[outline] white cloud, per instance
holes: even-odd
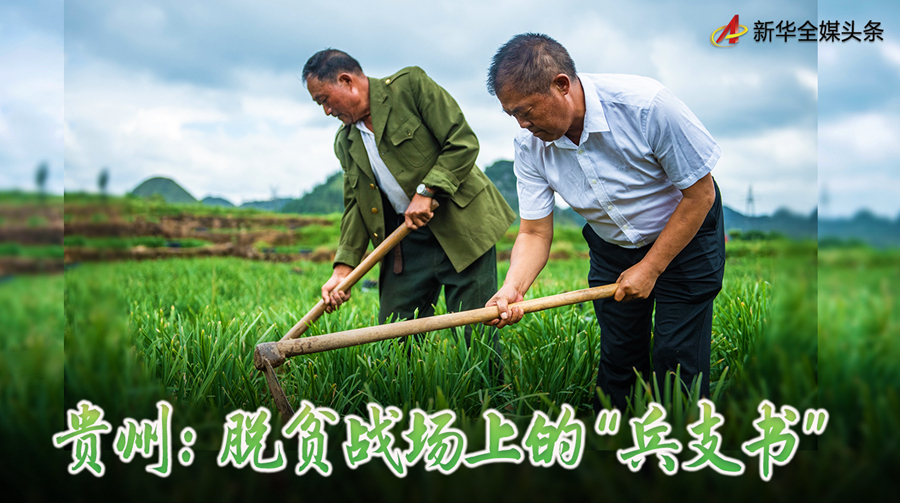
[[[70,72],[66,95],[66,185],[68,190],[94,190],[96,175],[103,166],[111,168],[110,191],[124,193],[149,176],[171,176],[199,199],[213,192],[235,201],[270,198],[272,186],[277,186],[280,195],[298,196],[339,168],[331,147],[337,122],[321,123],[314,114],[319,111],[312,102],[302,103],[293,96],[279,92],[254,94],[241,89],[216,90],[185,84],[172,84],[144,75],[130,75],[112,66],[97,64]]]
[[[818,77],[817,72],[805,68],[801,68],[795,71],[795,76],[799,84],[812,92],[814,99],[818,99]]]
[[[708,46],[707,7],[642,3],[599,7],[590,0],[550,7],[535,0],[499,2],[441,2],[410,5],[357,3],[336,13],[331,5],[285,5],[275,10],[259,4],[220,2],[217,10],[206,12],[202,6],[174,2],[123,7],[114,2],[73,6],[75,25],[67,33],[67,50],[72,55],[66,77],[66,188],[94,190],[97,172],[105,165],[111,168],[110,189],[122,193],[153,174],[173,177],[199,198],[212,193],[237,201],[269,197],[271,185],[278,185],[281,195],[298,195],[340,168],[331,148],[337,123],[313,104],[297,77],[304,58],[321,47],[338,46],[356,55],[371,76],[384,76],[408,64],[420,65],[456,98],[480,141],[479,165],[483,168],[498,159],[511,159],[517,123],[501,112],[498,101],[484,90],[485,72],[495,49],[515,34],[534,30],[555,37],[569,49],[581,72],[637,73],[660,79],[688,104],[718,139],[736,124],[745,137],[722,143],[726,156],[716,174],[740,198],[763,164],[782,170],[758,181],[761,199],[772,196],[771,209],[787,203],[806,211],[815,203],[765,187],[768,179],[785,180],[791,177],[814,188],[808,177],[809,163],[795,161],[793,155],[808,155],[780,145],[772,150],[771,142],[796,141],[787,128],[765,133],[766,128],[795,124],[815,108],[815,71],[801,69],[788,57],[711,50]],[[801,146],[808,143],[805,133],[799,132]],[[814,174],[815,152],[813,130],[812,169]]]
[[[817,190],[817,141],[815,131],[797,128],[781,128],[749,136],[725,138],[718,140],[723,155],[713,173],[722,192],[724,203],[739,211],[743,211],[750,185],[753,189],[757,214],[768,214],[781,207],[786,207],[796,212],[808,213],[816,206]]]
[[[900,44],[886,39],[881,46],[881,53],[885,60],[896,67],[900,71]]]
[[[900,157],[900,116],[877,112],[869,112],[844,117],[824,123],[819,128],[821,165],[824,171],[828,172],[854,169],[857,165],[893,161]]]
[[[42,161],[48,162],[50,169],[46,187],[51,192],[61,192],[63,177],[63,50],[62,39],[39,31],[28,31],[24,33],[0,22],[0,169],[0,188],[35,189],[33,174],[37,164]]]
[[[900,172],[897,168],[897,160],[900,156],[900,117],[886,112],[869,112],[846,116],[823,123],[819,129],[819,180],[823,187],[827,187],[830,201],[828,211],[831,216],[848,216],[863,208],[868,208],[879,214],[894,218],[900,210]]]

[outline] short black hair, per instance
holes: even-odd
[[[548,92],[555,77],[561,73],[566,74],[573,82],[577,80],[575,65],[569,54],[561,44],[547,35],[535,33],[517,34],[500,48],[494,56],[488,72],[487,86],[490,94],[495,96],[508,87],[524,95]]]
[[[345,72],[360,74],[364,74],[358,61],[346,53],[337,49],[329,48],[318,52],[308,59],[302,71],[302,82],[305,84],[310,76],[324,82],[329,82],[335,80],[340,73]]]

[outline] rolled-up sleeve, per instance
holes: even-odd
[[[643,133],[655,156],[671,181],[676,188],[684,190],[712,171],[721,156],[721,150],[711,135],[688,107],[667,88],[661,88],[644,114]]]

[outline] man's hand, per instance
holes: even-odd
[[[636,299],[644,299],[648,298],[654,287],[659,275],[652,267],[643,260],[622,272],[617,280],[619,287],[613,296],[616,301],[626,301]]]
[[[648,298],[658,278],[673,260],[695,236],[716,199],[715,183],[709,173],[690,186],[682,191],[682,198],[654,244],[642,260],[622,273],[617,280],[619,286],[614,297],[616,301]]]
[[[409,229],[414,230],[424,226],[429,222],[433,215],[431,208],[432,198],[423,196],[417,193],[413,197],[404,215],[406,225]]]
[[[519,307],[515,306],[510,309],[509,304],[520,302],[524,300],[522,294],[513,287],[508,285],[503,285],[499,291],[486,303],[485,307],[497,305],[501,317],[485,323],[499,328],[516,323],[522,319],[524,315],[524,311]]]
[[[343,303],[350,299],[350,292],[343,292],[335,289],[354,268],[344,264],[337,264],[334,268],[332,276],[323,286],[321,290],[322,298],[325,303],[325,307],[326,313],[330,313],[336,310]]]
[[[521,219],[519,231],[511,253],[509,269],[502,287],[486,304],[486,307],[497,305],[500,317],[485,323],[500,328],[516,323],[522,319],[524,312],[520,307],[509,308],[509,304],[521,302],[524,295],[548,260],[553,234],[553,218],[552,213],[546,217],[536,220]]]

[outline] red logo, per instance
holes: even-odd
[[[730,47],[733,45],[719,45],[722,41],[727,39],[729,44],[735,44],[738,42],[738,38],[748,32],[748,27],[739,24],[739,15],[735,15],[727,25],[717,28],[711,35],[710,40],[713,45],[717,47]],[[715,37],[719,34],[718,38]]]

